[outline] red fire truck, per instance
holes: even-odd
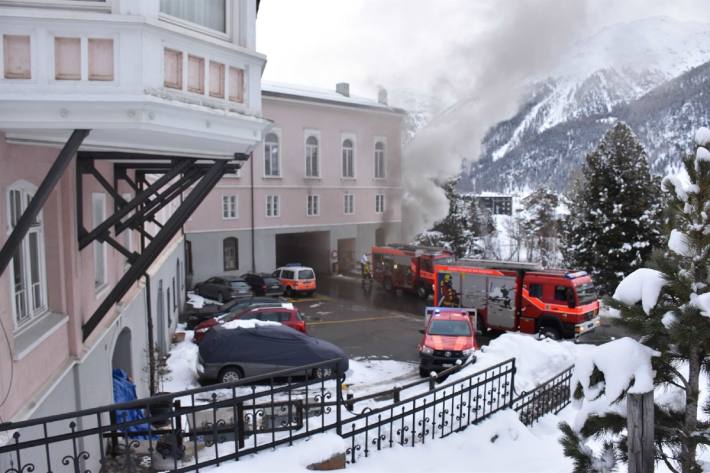
[[[464,259],[450,264],[440,264],[435,267],[436,278],[435,299],[436,306],[477,308],[478,312],[478,330],[491,329],[529,333],[541,333],[552,338],[575,338],[596,328],[599,324],[599,300],[591,278],[586,272],[573,272],[544,269],[534,264]]]
[[[396,289],[401,289],[414,292],[420,297],[424,299],[434,292],[434,264],[443,265],[452,263],[455,259],[453,253],[447,250],[439,248],[399,244],[390,244],[386,246],[372,246],[372,268],[373,278],[387,290],[392,291]]]

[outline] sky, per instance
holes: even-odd
[[[446,110],[407,143],[403,153],[403,224],[406,237],[412,237],[446,215],[449,205],[442,189],[431,183],[442,183],[461,172],[462,161],[479,157],[481,140],[490,127],[514,115],[530,81],[547,76],[573,47],[606,26],[654,16],[667,16],[679,20],[710,21],[709,0],[262,0],[257,22],[257,50],[268,55],[263,80],[334,89],[336,82],[350,82],[350,94],[375,98],[379,87],[388,89],[391,104],[409,108],[404,98],[424,96],[428,102]]]

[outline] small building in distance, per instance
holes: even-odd
[[[513,212],[513,195],[496,194],[496,193],[485,192],[480,194],[471,194],[471,197],[480,209],[486,209],[491,212],[492,215],[505,215],[512,216]]]

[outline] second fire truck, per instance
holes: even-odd
[[[463,259],[449,264],[442,264],[435,267],[436,281],[435,300],[436,306],[476,308],[478,314],[477,321],[479,330],[491,329],[529,333],[542,333],[552,338],[575,338],[599,326],[599,300],[591,278],[587,273],[545,269],[533,264]]]
[[[449,264],[455,260],[454,255],[450,251],[440,248],[398,244],[390,244],[386,246],[372,246],[372,277],[387,290],[392,291],[398,289],[414,292],[420,297],[425,299],[434,292],[434,266]]]

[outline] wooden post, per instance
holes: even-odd
[[[654,408],[653,391],[642,394],[628,394],[627,399],[628,456],[628,473],[652,473],[654,470]]]

